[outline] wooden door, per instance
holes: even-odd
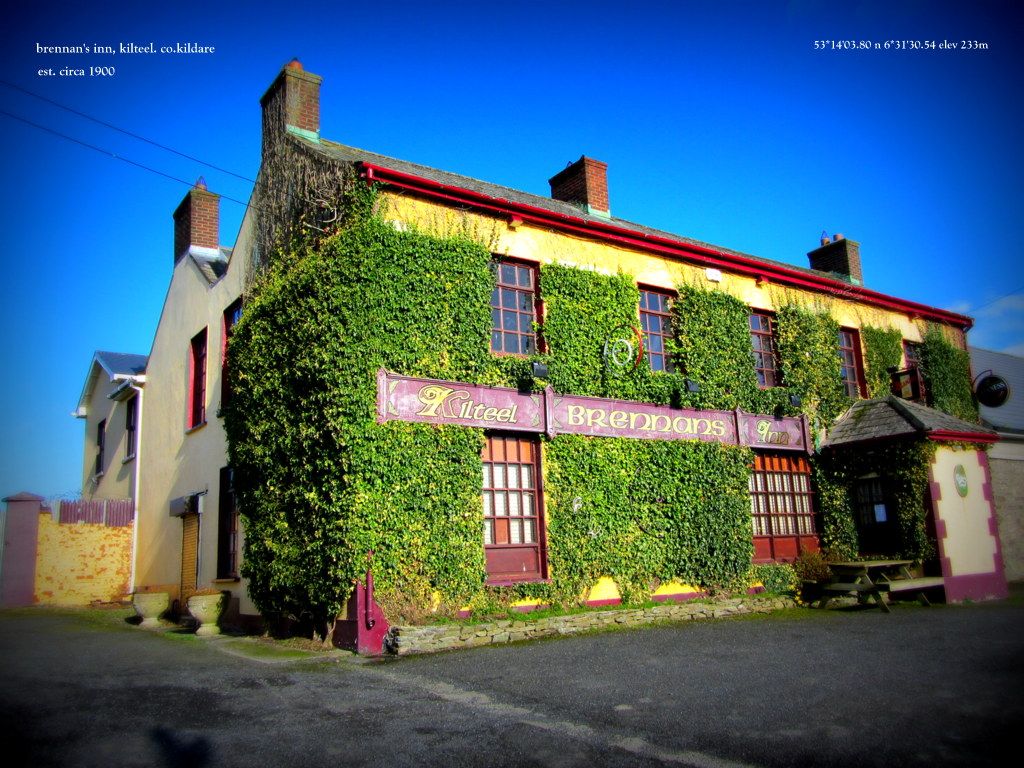
[[[195,593],[197,589],[198,561],[199,515],[195,513],[190,513],[182,516],[183,529],[181,559],[180,594],[180,603],[183,609],[189,597]]]

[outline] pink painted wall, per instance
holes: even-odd
[[[6,521],[4,532],[2,571],[2,590],[0,594],[0,606],[5,607],[31,606],[34,602],[35,572],[39,518],[42,507],[42,499],[26,493],[21,493],[3,500],[7,503]]]

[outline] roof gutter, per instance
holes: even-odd
[[[972,327],[974,321],[967,316],[886,295],[841,281],[813,275],[762,262],[754,259],[664,237],[639,233],[616,225],[555,212],[527,204],[489,196],[463,188],[445,184],[359,160],[360,176],[368,182],[381,183],[435,199],[557,229],[683,260],[702,266],[717,268],[783,285],[826,292],[852,300],[907,314],[911,319],[920,318],[952,325],[965,331]]]

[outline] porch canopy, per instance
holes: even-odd
[[[997,432],[979,424],[966,421],[923,405],[891,395],[883,399],[862,400],[854,403],[829,432],[821,448],[834,448],[862,443],[888,440],[894,438],[920,437],[941,442],[993,443],[998,440]]]

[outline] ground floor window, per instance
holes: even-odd
[[[483,455],[483,534],[489,582],[539,579],[544,577],[543,520],[539,487],[539,442],[534,438],[497,434],[487,435]]]
[[[233,484],[233,472],[229,467],[220,469],[220,482],[218,520],[217,579],[237,578],[239,561],[239,516]]]
[[[749,479],[749,484],[755,552],[754,562],[788,561],[796,558],[803,550],[817,550],[818,544],[815,527],[813,497],[810,479],[810,467],[806,457],[794,454],[756,453],[754,466]]]

